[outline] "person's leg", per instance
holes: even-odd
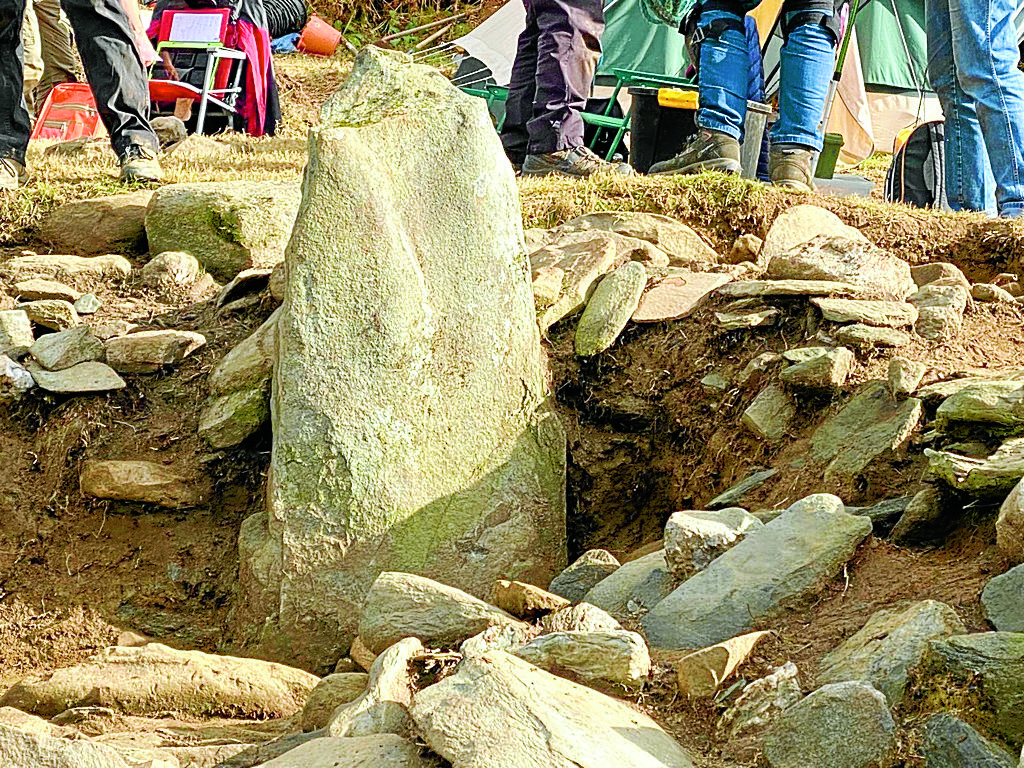
[[[76,61],[71,40],[71,28],[66,16],[62,13],[59,0],[32,0],[40,34],[41,52],[44,68],[43,74],[34,94],[36,103],[41,105],[54,86],[68,82],[76,82]]]
[[[996,199],[999,215],[1013,217],[1024,216],[1024,74],[1017,67],[1019,56],[1013,20],[1016,3],[1011,0],[949,0],[954,59],[957,81],[967,95],[974,99],[979,123],[996,184]]]
[[[23,172],[3,161],[10,159],[23,168],[27,146],[31,130],[31,125],[23,94],[23,46],[21,33],[25,6],[24,0],[0,0],[0,188],[11,188],[23,179]]]
[[[926,12],[927,24],[927,74],[929,82],[939,99],[945,120],[944,133],[944,169],[946,196],[949,206],[956,211],[966,210],[985,211],[993,215],[997,213],[995,202],[995,182],[979,124],[974,100],[965,93],[958,82],[954,59],[949,0],[927,0]]]
[[[37,108],[33,96],[33,91],[43,75],[43,62],[41,57],[38,27],[31,0],[27,1],[23,17],[22,35],[24,64],[23,69],[23,91],[29,112],[34,114]]]
[[[536,90],[537,68],[537,48],[539,35],[534,0],[523,0],[526,10],[526,26],[519,38],[517,50],[510,79],[508,96],[505,103],[505,116],[501,134],[502,144],[511,163],[517,167],[521,167],[528,151],[529,136],[526,123],[532,118]]]

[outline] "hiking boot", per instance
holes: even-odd
[[[541,155],[528,154],[522,167],[522,175],[529,176],[559,175],[577,178],[584,178],[597,175],[618,175],[627,176],[635,174],[632,167],[625,163],[614,163],[603,160],[586,147],[579,147]]]
[[[769,171],[771,179],[773,185],[804,192],[811,192],[815,189],[813,180],[814,172],[812,165],[813,155],[811,151],[799,148],[772,147],[769,154]]]
[[[740,154],[740,144],[736,139],[724,133],[702,129],[687,142],[676,156],[668,160],[657,163],[648,170],[650,175],[692,174],[712,170],[735,174],[741,173]]]
[[[123,182],[150,182],[161,181],[163,177],[162,169],[154,151],[142,145],[136,144],[130,144],[120,158],[120,171],[119,180]]]
[[[15,190],[20,186],[26,184],[28,180],[28,176],[25,165],[12,157],[9,156],[5,157],[0,157],[0,190]]]

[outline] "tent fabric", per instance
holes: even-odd
[[[927,48],[925,26],[925,0],[871,0],[859,11],[856,24],[864,83],[869,90],[890,89],[919,92],[930,90],[926,76]]]

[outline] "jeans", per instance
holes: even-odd
[[[69,18],[76,37],[87,79],[92,89],[100,116],[110,136],[113,149],[120,157],[130,144],[140,144],[156,151],[159,144],[148,122],[149,98],[147,79],[137,52],[127,19],[117,0],[62,0],[62,5]],[[23,92],[23,48],[21,34],[25,0],[0,0],[0,157],[10,156],[23,164],[31,130]]]
[[[836,42],[832,33],[818,22],[798,25],[790,33],[781,51],[779,118],[771,130],[770,137],[773,144],[787,144],[818,151],[822,149],[823,141],[819,128],[824,112],[829,82],[835,62],[834,54]],[[742,141],[746,109],[748,55],[745,36],[740,30],[729,28],[716,37],[708,37],[701,43],[699,80],[700,104],[697,121],[703,128],[724,133]],[[731,12],[720,10],[706,10],[701,15],[700,26],[729,17]]]
[[[1006,217],[1024,216],[1024,75],[1016,68],[1019,55],[1012,18],[1016,5],[1013,0],[927,0],[928,78],[940,101],[945,118],[945,177],[948,202],[953,209],[984,211]]]

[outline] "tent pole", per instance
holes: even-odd
[[[854,29],[855,22],[860,9],[868,4],[871,0],[864,0],[863,4],[856,0],[852,0],[850,17],[840,46],[835,69],[829,84],[825,107],[819,129],[820,133],[824,133],[838,89]]]

